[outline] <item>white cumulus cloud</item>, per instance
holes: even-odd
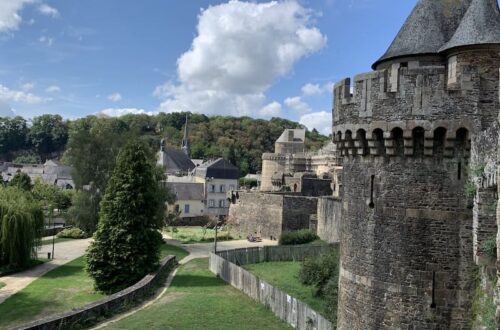
[[[314,26],[313,12],[295,1],[275,1],[264,3],[257,3],[232,0],[227,3],[213,6],[201,11],[198,18],[197,35],[192,42],[191,48],[177,60],[178,83],[169,82],[157,88],[154,94],[163,100],[159,109],[167,112],[187,110],[209,114],[256,115],[260,110],[277,112],[276,105],[266,109],[265,102],[267,89],[280,78],[290,73],[299,60],[320,50],[326,45],[326,37]]]
[[[313,84],[309,83],[303,86],[301,90],[302,90],[302,94],[305,96],[312,96],[321,95],[325,93],[332,92],[333,88],[333,83],[329,82],[322,85],[320,84]]]
[[[282,105],[278,102],[274,101],[274,102],[268,104],[260,109],[259,114],[262,117],[269,117],[267,118],[274,117],[278,117],[282,116]]]
[[[41,14],[55,18],[59,16],[59,12],[57,9],[46,4],[41,4],[38,8],[38,10]]]
[[[308,104],[302,100],[302,98],[298,96],[294,97],[290,97],[285,99],[284,102],[287,107],[291,109],[300,114],[303,114],[311,112],[312,110]]]
[[[108,99],[109,100],[113,102],[118,102],[122,100],[122,95],[119,93],[115,93],[111,94],[107,97]]]
[[[50,99],[45,99],[34,94],[25,91],[19,90],[12,90],[5,86],[0,84],[0,101],[9,102],[17,102],[29,104],[39,104],[49,100]]]
[[[33,82],[27,82],[29,83],[24,83],[21,87],[22,90],[26,92],[30,91],[34,89],[35,85]]]
[[[52,86],[47,87],[45,91],[48,93],[57,93],[61,91],[61,88],[60,87],[56,85],[52,85]]]
[[[322,134],[327,135],[331,134],[332,128],[332,116],[331,112],[322,111],[320,112],[316,112],[308,114],[301,116],[299,122],[310,130],[315,129]]]
[[[17,30],[22,21],[22,17],[20,16],[20,12],[26,4],[34,3],[34,0],[0,0],[0,32],[6,32],[10,31]]]
[[[147,111],[143,109],[135,108],[109,108],[101,110],[99,113],[96,114],[112,117],[118,117],[123,116],[129,114],[144,114],[152,116],[157,114],[157,112]]]

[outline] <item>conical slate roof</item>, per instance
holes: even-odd
[[[472,45],[489,44],[500,44],[500,12],[497,0],[473,0],[463,19],[450,41],[443,46],[439,51],[445,51],[453,48]]]
[[[373,64],[374,69],[382,62],[399,57],[416,55],[433,54],[437,54],[439,50],[453,35],[472,0],[419,0],[415,7],[387,51],[378,61]]]

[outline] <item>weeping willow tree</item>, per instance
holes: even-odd
[[[44,226],[44,219],[43,210],[33,198],[29,192],[25,192],[16,187],[0,188],[0,265],[8,265],[12,267],[22,267],[28,265],[31,259],[36,256],[36,249],[40,244]]]

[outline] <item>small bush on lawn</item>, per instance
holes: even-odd
[[[481,252],[490,257],[496,259],[497,257],[497,249],[496,238],[493,238],[483,242],[480,247]]]
[[[325,315],[330,321],[335,322],[336,318],[338,295],[339,258],[339,254],[337,249],[333,249],[329,253],[323,254],[318,257],[308,258],[303,263],[299,273],[299,278],[302,284],[314,287],[315,294],[328,302],[327,307],[327,315]]]
[[[279,244],[282,245],[294,245],[305,244],[316,240],[320,238],[313,231],[309,230],[299,230],[297,231],[293,231],[282,233],[284,234],[280,237]]]
[[[78,228],[69,228],[63,230],[56,235],[58,239],[59,238],[64,238],[79,239],[83,239],[87,237],[87,235],[85,232]]]

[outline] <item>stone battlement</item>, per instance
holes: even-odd
[[[413,61],[401,63],[396,63],[385,69],[361,74],[355,76],[352,83],[350,78],[339,81],[334,87],[334,130],[338,125],[353,124],[370,124],[374,122],[388,122],[429,119],[433,121],[449,121],[475,117],[479,115],[483,118],[494,120],[497,112],[493,104],[489,107],[485,105],[491,102],[495,95],[498,101],[498,68],[500,61],[498,50],[488,49],[477,51],[468,51],[444,60],[441,64],[435,63],[431,65],[425,62]],[[485,76],[491,76],[491,79],[484,80]],[[482,99],[487,99],[485,104]]]

